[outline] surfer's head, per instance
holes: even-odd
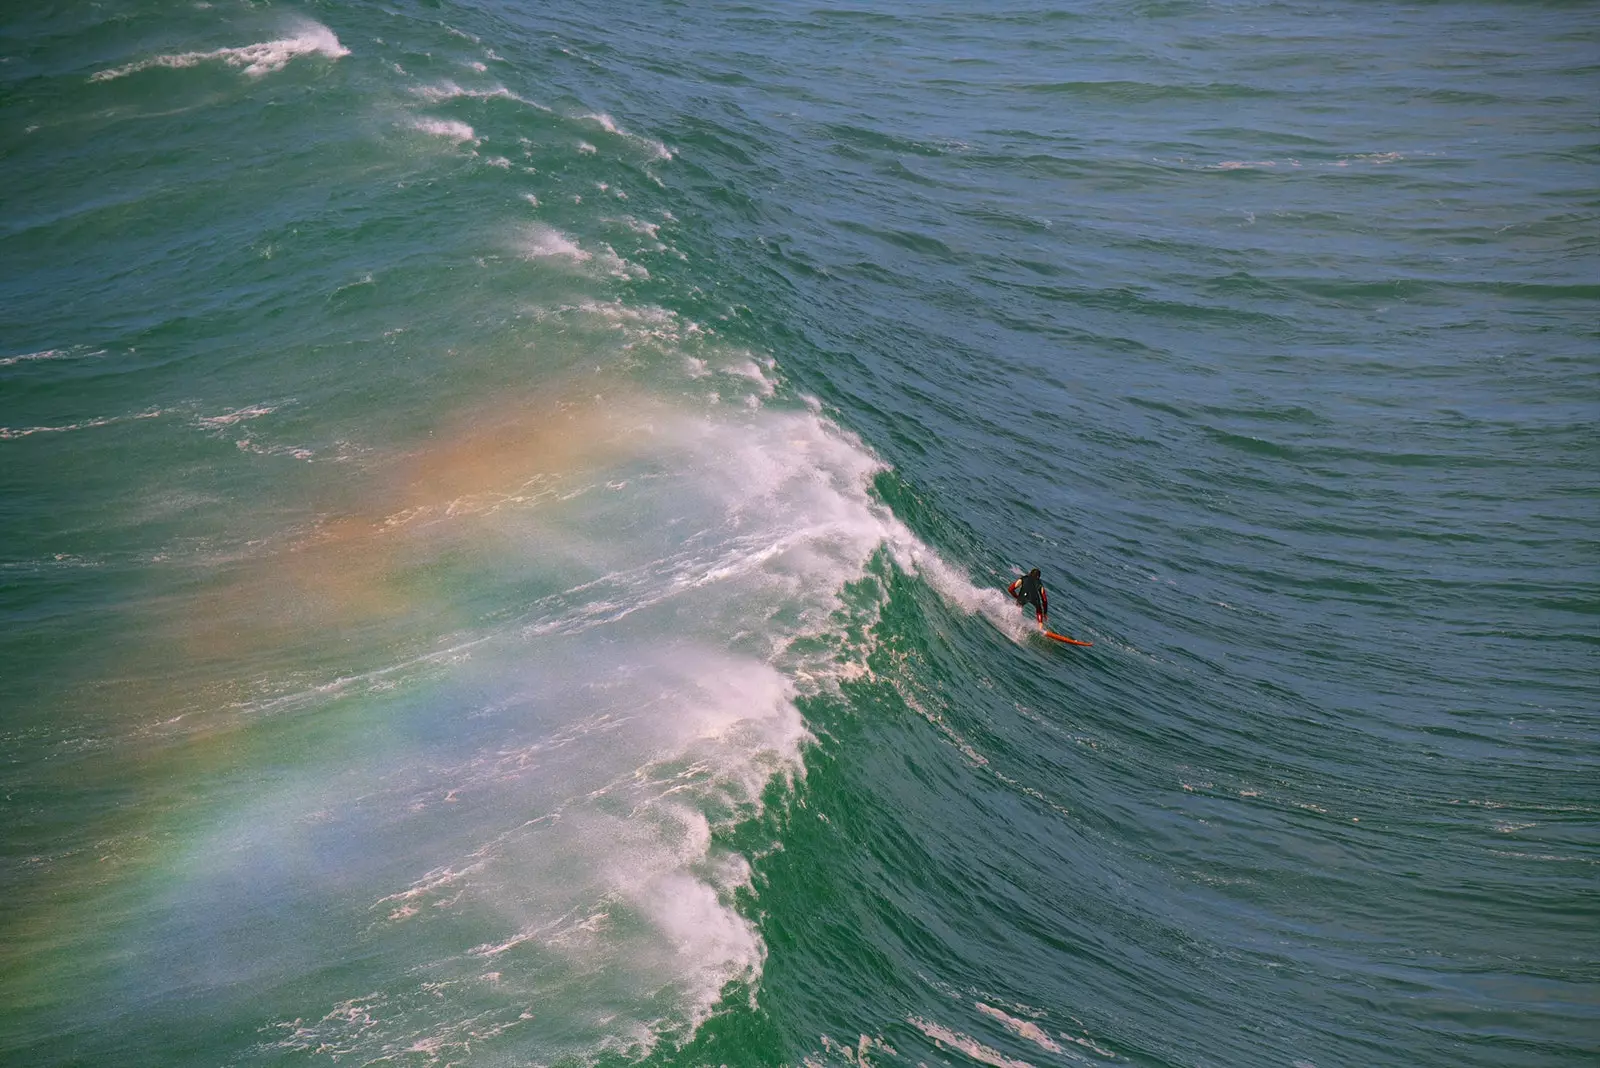
[[[1032,569],[1029,573],[1029,577],[1035,578],[1039,578],[1041,575],[1040,569],[1036,567]]]

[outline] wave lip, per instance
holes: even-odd
[[[305,22],[298,27],[299,32],[292,36],[245,46],[162,55],[97,72],[89,77],[91,82],[108,81],[153,68],[185,69],[205,62],[219,61],[242,69],[243,73],[256,77],[282,70],[294,59],[303,55],[320,54],[330,59],[338,59],[350,54],[331,30],[319,23]]]

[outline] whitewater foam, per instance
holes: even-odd
[[[591,254],[582,249],[574,240],[555,228],[542,224],[537,224],[526,228],[520,250],[524,256],[531,258],[549,258],[566,259],[578,263],[585,262],[592,258]]]
[[[197,416],[195,421],[197,425],[206,428],[221,428],[277,412],[277,406],[258,404],[231,410],[215,416]]]
[[[37,434],[56,434],[103,427],[133,420],[157,418],[171,413],[162,409],[151,409],[147,411],[125,415],[97,417],[68,424],[42,425],[27,427],[0,427],[0,440],[13,440],[27,437]]]
[[[468,89],[449,79],[434,84],[415,86],[410,89],[411,93],[430,103],[438,103],[461,98],[483,100],[506,99],[543,112],[552,111],[549,107],[522,96],[501,85],[483,89]]]
[[[331,30],[319,23],[307,21],[296,24],[297,32],[292,36],[251,45],[213,50],[161,55],[122,66],[97,72],[90,77],[91,82],[109,81],[154,68],[184,69],[208,62],[221,62],[240,69],[249,76],[256,77],[282,70],[295,58],[306,55],[319,54],[329,59],[338,59],[350,54]]]
[[[573,265],[587,265],[590,271],[620,279],[648,279],[649,270],[618,255],[611,245],[601,242],[595,251],[585,250],[573,238],[553,227],[543,224],[534,224],[524,229],[515,250],[524,258],[531,260],[564,261]]]
[[[578,120],[590,123],[597,126],[605,132],[643,149],[654,159],[663,161],[674,159],[674,154],[666,145],[659,141],[633,134],[621,128],[609,114],[601,113],[588,113],[577,116]],[[587,146],[592,152],[594,146]]]
[[[631,216],[618,216],[604,221],[619,225],[636,234],[658,240],[661,223],[651,223],[643,221]],[[657,249],[665,249],[664,244]]]
[[[1036,1023],[1013,1016],[1001,1009],[980,1001],[974,1003],[977,1010],[999,1021],[1010,1031],[1052,1053],[1061,1054],[1067,1052],[1056,1042]]]
[[[909,1016],[906,1021],[940,1045],[949,1047],[958,1051],[974,1061],[995,1068],[1035,1068],[1030,1062],[1010,1057],[982,1043],[970,1036],[919,1016]]]
[[[448,140],[458,144],[476,141],[475,132],[469,124],[455,120],[428,118],[418,118],[412,121],[412,127],[423,133]]]
[[[37,361],[49,361],[69,359],[82,355],[104,355],[104,350],[88,352],[80,348],[65,348],[63,349],[50,349],[0,358],[0,367],[4,367]]]
[[[727,981],[754,978],[765,952],[754,926],[733,907],[733,896],[750,883],[748,862],[714,847],[713,823],[755,811],[774,768],[796,768],[805,732],[786,679],[766,665],[711,649],[633,647],[621,677],[593,678],[581,658],[528,646],[514,656],[505,647],[477,661],[476,683],[499,687],[503,695],[478,705],[477,717],[507,725],[545,722],[578,697],[593,710],[589,716],[513,749],[469,750],[453,763],[441,763],[435,751],[423,764],[390,769],[383,778],[421,785],[403,793],[366,777],[308,785],[299,804],[333,812],[348,844],[370,854],[376,817],[420,825],[402,836],[411,841],[433,819],[491,829],[503,812],[538,812],[372,902],[376,937],[397,924],[414,929],[417,940],[457,915],[504,929],[502,937],[464,948],[422,967],[414,990],[344,1018],[335,1004],[316,1029],[322,1039],[375,1053],[417,1039],[416,1021],[398,1009],[447,984],[492,972],[506,1004],[498,1023],[515,1018],[511,1010],[561,994],[581,1000],[593,1031],[642,1052],[664,1028],[695,1027],[710,1012]],[[251,813],[252,834],[273,840],[284,818],[276,805]],[[670,993],[678,1016],[671,1023],[629,1014]],[[273,846],[281,860],[296,865],[291,841]],[[505,691],[507,671],[520,661],[516,685]],[[437,1021],[426,1033],[446,1034],[461,1021],[440,1028]],[[306,1037],[284,1024],[290,1044]],[[370,857],[352,860],[355,870],[370,866]],[[595,987],[597,969],[612,977]]]

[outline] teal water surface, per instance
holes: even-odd
[[[724,1065],[1547,1066],[1585,1064],[1600,1046],[1600,720],[1596,716],[1597,119],[1600,31],[1588,4],[1201,2],[774,4],[112,2],[7,14],[0,26],[0,798],[0,1061],[22,1065]],[[1001,591],[1035,565],[1051,590],[1051,625],[1094,646],[1047,644]]]

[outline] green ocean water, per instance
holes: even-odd
[[[0,32],[0,1063],[33,1066],[459,1065],[1560,1066],[1593,1063],[1600,1041],[1600,719],[1596,706],[1600,22],[1586,3],[1153,2],[1048,4],[107,3],[8,11]],[[1093,647],[1048,644],[1001,591],[1035,565],[1051,591],[1051,625]]]

